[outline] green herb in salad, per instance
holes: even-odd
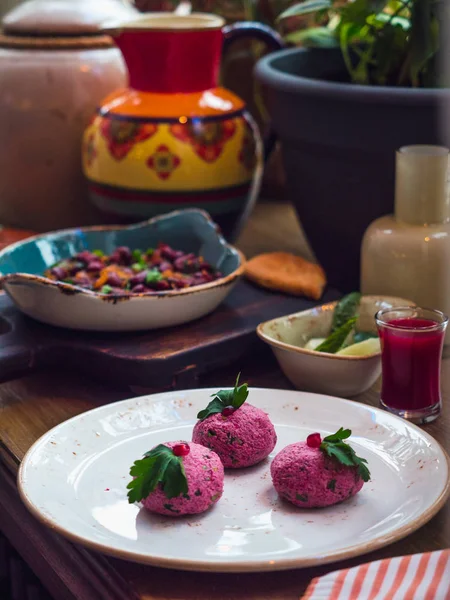
[[[352,292],[341,299],[336,306],[334,310],[331,330],[330,334],[333,333],[345,324],[353,317],[357,315],[361,299],[361,294],[358,292]]]
[[[162,274],[156,269],[153,269],[148,271],[146,275],[145,282],[147,284],[155,282],[161,281],[163,278]]]
[[[352,332],[355,326],[358,317],[356,316],[351,318],[329,336],[318,346],[316,347],[316,351],[320,352],[335,353],[344,347],[348,338]]]
[[[354,336],[353,337],[353,344],[359,343],[365,341],[369,339],[378,339],[378,334],[376,333],[368,332],[364,332],[360,331],[362,332],[355,332]]]
[[[143,261],[142,253],[140,249],[134,249],[132,252],[132,260],[136,263],[144,262]]]

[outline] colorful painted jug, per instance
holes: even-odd
[[[264,41],[272,49],[279,49],[282,44],[278,35],[265,26],[252,23],[240,23],[225,27],[222,17],[202,13],[180,16],[169,13],[153,13],[103,29],[112,35],[123,54],[129,70],[130,87],[108,96],[85,132],[83,148],[84,171],[88,180],[91,199],[98,208],[121,221],[136,221],[176,209],[194,206],[207,210],[229,238],[235,237],[257,198],[262,176],[264,150],[257,128],[241,99],[217,85],[222,47],[239,37],[252,36]]]

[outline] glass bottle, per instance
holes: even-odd
[[[361,290],[363,294],[371,294],[397,296],[410,300],[420,306],[439,310],[446,314],[450,314],[450,207],[447,184],[449,150],[443,147],[418,145],[399,148],[396,158],[395,214],[382,217],[374,221],[365,232],[361,252]],[[447,332],[446,343],[450,342]]]

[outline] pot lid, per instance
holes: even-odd
[[[8,35],[26,35],[30,36],[37,35],[43,36],[90,35],[97,33],[104,22],[112,19],[123,20],[132,18],[139,14],[137,10],[132,7],[128,0],[28,0],[6,14],[2,21],[4,33]]]

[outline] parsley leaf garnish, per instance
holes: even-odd
[[[335,459],[340,463],[349,467],[357,467],[357,472],[364,482],[369,481],[371,476],[368,468],[366,465],[368,460],[358,457],[352,447],[344,441],[351,436],[351,430],[340,428],[337,432],[324,438],[320,446],[320,450],[330,457]]]
[[[224,408],[230,406],[236,409],[240,408],[244,403],[249,395],[247,382],[239,386],[239,381],[240,373],[239,373],[236,380],[235,387],[230,390],[221,390],[213,394],[212,395],[213,399],[204,410],[200,411],[197,415],[198,419],[203,420],[214,414],[221,413]]]
[[[130,470],[130,474],[133,478],[127,486],[129,503],[137,502],[144,499],[161,484],[165,495],[169,499],[188,493],[188,485],[183,462],[182,457],[174,455],[172,449],[162,444],[161,444],[145,454],[143,459],[135,461]]]

